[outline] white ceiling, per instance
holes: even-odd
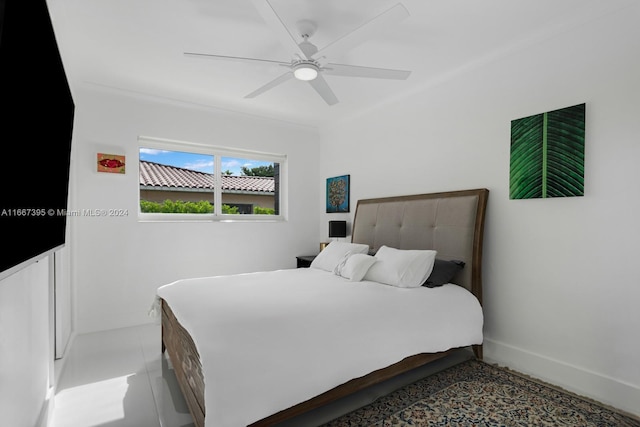
[[[291,55],[255,8],[251,0],[48,0],[65,66],[72,85],[84,84],[209,106],[318,127],[352,117],[378,105],[425,88],[453,75],[582,24],[628,4],[633,0],[400,0],[410,14],[408,18],[387,28],[371,39],[329,60],[333,62],[372,67],[400,69],[413,71],[408,80],[391,80],[330,76],[324,76],[340,102],[330,107],[307,83],[293,79],[253,99],[243,97],[284,72],[285,68],[275,65],[195,58],[183,55],[187,51],[223,55],[290,61]],[[317,31],[310,39],[320,49],[396,4],[398,0],[270,0],[271,5],[292,34],[297,34],[296,21],[309,18],[317,23]]]

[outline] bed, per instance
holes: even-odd
[[[340,245],[332,243],[318,256],[310,268],[303,268],[181,280],[158,288],[157,301],[161,310],[162,334],[162,351],[167,352],[196,427],[271,426],[438,359],[459,348],[472,347],[477,358],[482,358],[482,255],[484,220],[489,190],[481,188],[465,190],[359,200],[356,207],[351,242]],[[443,284],[416,287],[413,283],[426,271],[415,265],[430,257],[432,263],[428,271],[429,280],[435,276],[437,263],[453,262],[464,266]],[[388,269],[397,260],[411,259],[411,274],[394,275],[387,283]],[[335,266],[336,247],[346,251]]]

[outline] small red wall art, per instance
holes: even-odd
[[[114,173],[118,173],[125,174],[125,155],[117,155],[101,153],[97,153],[97,171],[100,172]]]

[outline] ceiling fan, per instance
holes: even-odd
[[[245,98],[253,98],[293,78],[308,82],[329,106],[338,103],[338,99],[324,78],[323,74],[340,76],[403,80],[409,77],[411,71],[367,67],[334,63],[328,62],[327,58],[337,53],[346,51],[354,47],[380,32],[385,26],[398,22],[409,16],[407,9],[399,3],[378,15],[351,32],[345,35],[320,50],[308,40],[316,31],[316,23],[310,20],[301,20],[297,22],[297,29],[302,41],[297,41],[289,31],[271,5],[268,0],[252,0],[253,4],[266,22],[273,30],[285,47],[292,52],[292,59],[289,63],[275,60],[186,52],[186,56],[259,63],[267,63],[288,68],[286,72],[278,77],[245,96]]]

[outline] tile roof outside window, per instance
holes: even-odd
[[[148,187],[184,189],[214,189],[214,175],[208,173],[202,172],[140,160],[140,177],[139,175],[140,186]],[[222,192],[232,192],[236,191],[274,194],[275,189],[274,178],[270,177],[222,175]]]

